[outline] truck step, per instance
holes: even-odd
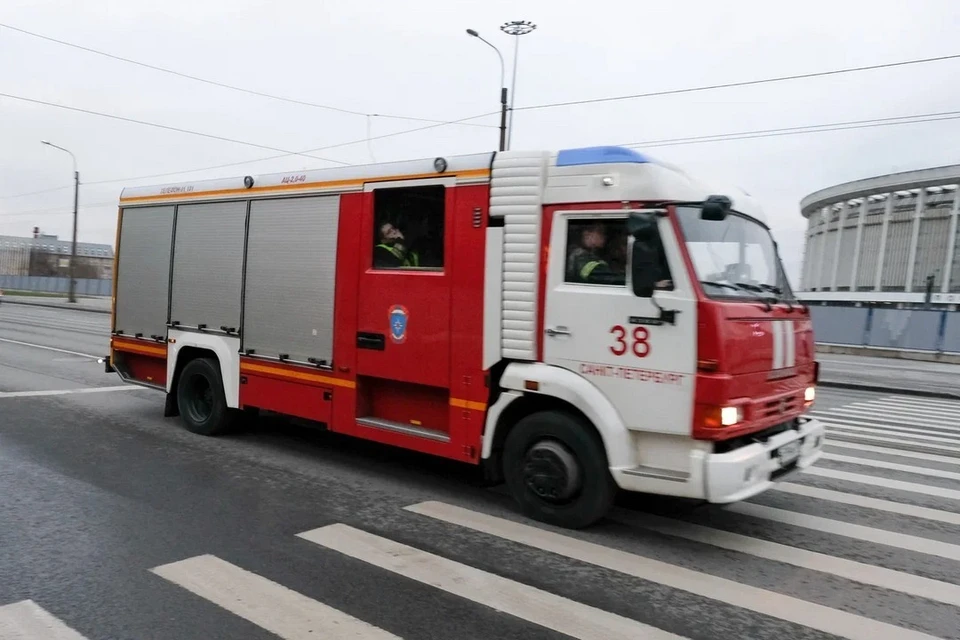
[[[436,430],[374,417],[357,418],[357,423],[363,426],[402,433],[408,435],[443,442],[450,442],[450,437],[448,433]]]
[[[679,482],[688,482],[690,478],[690,474],[688,472],[642,465],[639,465],[633,468],[625,470],[623,473],[630,475],[642,477]]]

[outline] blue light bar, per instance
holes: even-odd
[[[635,163],[640,164],[653,162],[651,159],[638,152],[628,148],[615,146],[599,146],[562,150],[558,154],[556,166],[573,166],[595,164],[618,163]]]

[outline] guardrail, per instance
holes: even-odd
[[[944,310],[921,310],[823,306],[810,306],[816,342],[822,344],[922,352],[960,354],[960,313]]]
[[[0,275],[0,289],[62,294],[67,295],[69,288],[69,278],[60,277],[6,275]],[[76,279],[76,294],[83,296],[104,296],[108,297],[112,295],[112,280],[104,279]]]

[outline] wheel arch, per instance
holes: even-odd
[[[632,438],[617,410],[599,390],[582,377],[568,370],[540,363],[510,363],[500,378],[499,385],[503,390],[488,413],[482,446],[482,458],[498,460],[507,435],[520,419],[538,411],[551,410],[565,411],[581,419],[601,442],[611,468],[633,466],[634,456]],[[536,390],[528,389],[536,385]]]
[[[199,357],[209,357],[218,363],[220,371],[227,408],[239,408],[239,338],[170,330],[168,345],[168,396],[175,396],[180,374],[187,363]]]

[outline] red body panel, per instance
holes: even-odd
[[[113,366],[127,379],[145,384],[162,388],[166,388],[167,368],[167,353],[166,344],[150,341],[120,338],[115,336],[111,340]]]
[[[478,462],[488,393],[482,367],[483,300],[486,217],[489,201],[489,185],[448,187],[445,197],[445,238],[443,271],[374,270],[372,264],[374,217],[372,193],[345,194],[341,199],[335,302],[333,367],[335,375],[353,383],[351,387],[335,388],[329,423],[331,430],[397,446],[474,463]],[[357,418],[377,418],[448,433],[449,443],[358,424]],[[391,338],[390,311],[396,304],[407,313],[407,330],[401,341]],[[358,348],[357,337],[360,332],[384,335],[384,350]]]

